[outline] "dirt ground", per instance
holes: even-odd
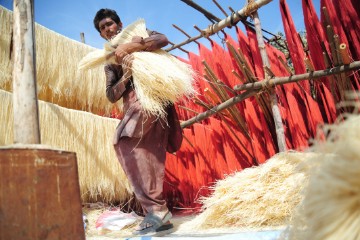
[[[129,226],[119,231],[100,230],[95,228],[95,224],[97,219],[101,213],[101,209],[100,211],[89,211],[86,213],[87,217],[86,240],[109,240],[114,239],[149,240],[149,239],[153,240],[160,239],[164,240],[169,239],[179,239],[190,240],[201,239],[236,240],[278,240],[283,232],[284,228],[272,229],[250,229],[230,228],[216,229],[196,230],[184,229],[181,225],[193,219],[196,215],[174,215],[171,221],[175,227],[170,231],[165,232],[153,235],[141,236],[137,236],[132,234],[136,226],[140,221],[140,220]]]

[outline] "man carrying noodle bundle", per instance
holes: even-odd
[[[182,132],[176,111],[173,105],[166,107],[167,118],[163,118],[150,114],[144,112],[136,94],[132,80],[131,65],[131,53],[142,51],[155,51],[167,45],[168,41],[165,35],[152,31],[147,30],[149,37],[145,38],[138,36],[134,36],[130,42],[117,45],[114,53],[117,64],[109,64],[105,66],[106,82],[106,97],[113,103],[123,98],[123,105],[124,117],[118,126],[115,133],[114,140],[114,147],[119,161],[132,186],[136,197],[142,207],[145,218],[136,229],[135,234],[144,234],[171,229],[173,226],[169,221],[172,215],[166,205],[166,201],[163,197],[163,186],[166,152],[175,152],[180,148],[182,140]],[[94,26],[99,32],[101,37],[109,41],[119,33],[122,29],[122,23],[119,17],[115,11],[110,9],[100,9],[96,14],[94,20]]]

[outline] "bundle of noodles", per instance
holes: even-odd
[[[175,102],[182,97],[187,97],[192,96],[195,92],[193,85],[194,75],[195,73],[190,65],[183,62],[161,49],[153,52],[135,52],[131,54],[133,59],[131,68],[135,90],[138,98],[145,112],[163,117],[165,116],[165,107],[170,104]],[[104,63],[115,63],[115,59],[113,54],[114,50],[114,46],[125,43],[130,42],[133,36],[148,37],[144,19],[139,19],[125,28],[109,42],[104,44],[104,50],[97,50],[85,56],[81,61],[79,65],[79,69],[89,69]]]
[[[41,138],[42,144],[62,149],[67,151],[76,152],[78,167],[79,179],[82,201],[85,202],[101,201],[108,202],[123,202],[131,197],[132,191],[125,175],[118,161],[112,146],[113,133],[120,120],[97,116],[87,112],[63,108],[53,104],[39,101],[39,114]],[[13,143],[13,121],[12,94],[6,91],[0,90],[0,100],[2,104],[0,110],[0,145],[8,145]]]
[[[336,240],[341,239],[360,239],[360,210],[359,206],[360,200],[360,134],[360,116],[351,115],[344,121],[338,124],[325,126],[325,132],[329,133],[326,141],[322,140],[316,141],[313,149],[321,154],[313,160],[313,166],[309,172],[309,184],[304,190],[304,196],[303,201],[299,206],[293,224],[290,229],[288,239]]]
[[[180,226],[180,230],[185,229],[203,230],[214,228],[239,228],[257,229],[283,226],[287,224],[292,215],[292,211],[300,201],[300,192],[307,175],[307,167],[302,165],[303,161],[314,156],[312,153],[285,152],[275,155],[262,165],[255,167],[245,169],[217,182],[213,188],[213,195],[199,200],[203,205],[203,212],[191,221]]]

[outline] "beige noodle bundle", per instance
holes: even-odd
[[[202,230],[216,228],[233,228],[258,229],[283,226],[287,224],[291,218],[295,206],[300,202],[301,198],[300,192],[307,177],[307,167],[302,165],[305,160],[313,157],[313,153],[288,152],[275,155],[266,162],[259,166],[245,169],[218,181],[213,187],[213,195],[199,200],[203,205],[203,212],[193,220],[182,225],[180,229],[187,229]]]
[[[83,202],[94,202],[98,201],[109,202],[124,202],[132,196],[132,191],[126,176],[119,163],[112,145],[113,134],[120,120],[103,117],[86,112],[69,109],[64,108],[47,102],[39,101],[39,113],[41,140],[42,144],[72,152],[76,152],[77,158],[80,190]],[[1,104],[0,113],[0,146],[13,144],[13,117],[12,94],[6,91],[0,90],[0,100]]]
[[[133,60],[131,69],[136,93],[139,100],[145,112],[163,117],[165,116],[165,107],[183,97],[191,97],[195,92],[193,85],[194,77],[195,73],[191,66],[171,55],[162,49],[152,52],[136,52],[131,54]],[[114,56],[110,53],[114,53],[114,46],[125,43],[130,42],[133,36],[149,37],[146,28],[144,19],[139,19],[125,28],[109,42],[105,44],[103,50],[97,50],[85,56],[81,61],[79,65],[79,69],[89,69],[104,63],[115,63]]]
[[[313,160],[313,166],[309,174],[309,185],[305,188],[303,201],[299,206],[295,220],[289,231],[289,239],[296,239],[303,240],[307,239],[318,240],[360,239],[360,151],[360,116],[351,115],[344,121],[337,124],[325,126],[325,132],[330,133],[325,141],[316,141],[313,149],[321,154]]]
[[[56,104],[66,108],[81,110],[108,116],[115,110],[123,108],[120,100],[115,104],[111,103],[106,97],[105,93],[106,83],[104,69],[100,66],[89,71],[85,72],[78,70],[78,64],[85,55],[95,50],[94,48],[82,43],[68,38],[44,27],[35,23],[36,57],[36,75],[38,95],[38,99]],[[11,44],[12,22],[13,15],[11,11],[0,6],[0,74],[0,89],[12,92],[12,81],[13,53],[11,56]]]

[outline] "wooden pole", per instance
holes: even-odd
[[[81,32],[80,35],[81,42],[85,44],[85,37],[84,32]]]
[[[351,61],[351,59],[348,52],[347,47],[345,43],[341,43],[339,46],[340,54],[343,64],[349,64]]]
[[[217,17],[200,6],[192,1],[193,0],[180,0],[183,2],[200,12],[204,14],[210,21],[213,20],[218,22],[222,20],[221,19]]]
[[[211,116],[236,104],[241,101],[254,95],[258,92],[255,91],[247,91],[249,92],[242,93],[236,96],[231,98],[220,104],[190,119],[181,123],[181,127],[184,128],[192,125],[197,122],[199,122]]]
[[[13,80],[13,93],[14,125],[14,143],[33,144],[40,144],[40,137],[39,124],[37,95],[36,80],[34,30],[33,0],[13,0],[13,30],[14,44],[13,49],[14,57]]]
[[[238,91],[247,90],[258,90],[264,88],[275,87],[273,86],[289,83],[297,82],[303,80],[317,79],[337,74],[344,72],[359,70],[360,68],[360,61],[354,61],[352,63],[335,67],[328,69],[315,71],[313,72],[296,75],[291,76],[287,77],[281,77],[270,79],[266,79],[257,82],[234,86],[234,90]]]
[[[278,147],[280,152],[283,152],[287,150],[285,137],[283,124],[282,121],[280,110],[278,106],[278,101],[274,89],[270,89],[270,96],[271,106],[275,127],[277,142]],[[265,44],[263,39],[260,20],[257,11],[256,11],[251,15],[253,16],[256,33],[257,38],[261,56],[265,72],[265,76],[267,79],[272,76],[268,76],[268,71],[265,70],[268,68],[270,69],[270,62],[266,51]]]
[[[273,0],[258,0],[246,6],[242,9],[237,12],[232,13],[232,14],[219,22],[209,26],[209,27],[203,30],[201,30],[201,34],[197,36],[190,38],[183,42],[175,45],[169,48],[165,49],[165,51],[170,51],[184,45],[196,40],[202,37],[208,38],[210,36],[218,32],[227,27],[232,26],[232,23],[236,22],[249,15],[256,10],[272,1]],[[191,1],[183,1],[186,2],[193,2]]]
[[[296,82],[303,80],[312,79],[320,79],[323,77],[329,76],[343,72],[354,71],[360,69],[360,61],[356,61],[346,65],[340,66],[329,69],[321,70],[303,74],[288,76],[290,77],[281,77],[270,79],[265,79],[261,81],[240,85],[236,85],[233,90],[239,91],[246,90],[246,92],[240,94],[232,98],[231,98],[220,104],[211,108],[211,109],[200,114],[192,118],[181,123],[181,127],[184,128],[190,126],[195,123],[204,120],[212,115],[217,113],[246,99],[255,95],[260,89],[265,88],[273,87],[279,85]]]
[[[19,144],[5,148],[0,148],[0,194],[0,239],[64,239],[85,240],[85,235],[82,214],[82,209],[78,176],[76,154],[57,150],[45,149],[40,143],[39,119],[36,84],[36,72],[34,30],[33,0],[13,0],[13,34],[14,43],[13,50],[14,56],[13,79],[13,104],[14,126],[14,142]]]

